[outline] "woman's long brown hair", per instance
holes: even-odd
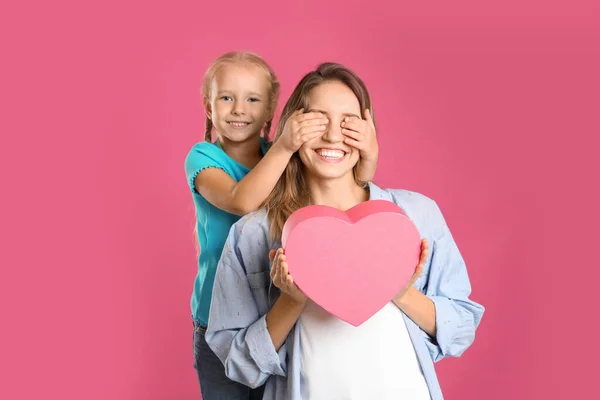
[[[288,217],[295,211],[311,203],[309,192],[304,174],[304,167],[297,151],[292,157],[281,177],[271,193],[263,204],[270,222],[270,236],[275,241],[280,241],[283,227]],[[312,71],[303,77],[292,93],[283,110],[276,131],[275,142],[280,137],[287,121],[295,111],[303,108],[308,109],[308,96],[311,90],[323,83],[333,81],[341,82],[351,89],[358,99],[362,112],[368,108],[373,116],[370,96],[364,83],[354,72],[340,64],[332,63],[323,63],[318,66],[316,70]],[[362,185],[365,183],[358,180],[355,165],[354,170],[354,177],[358,184]]]

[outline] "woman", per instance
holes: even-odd
[[[434,201],[420,194],[404,190],[383,190],[372,183],[364,184],[356,179],[356,169],[361,154],[348,143],[343,130],[366,122],[359,117],[371,108],[370,97],[363,83],[353,72],[338,64],[325,63],[302,79],[284,108],[278,128],[278,137],[287,119],[298,110],[319,111],[327,115],[330,122],[323,135],[307,142],[294,154],[283,175],[261,211],[244,217],[232,227],[217,269],[206,340],[223,363],[227,377],[255,388],[266,382],[264,399],[442,399],[442,394],[432,363],[445,357],[461,355],[473,342],[484,308],[468,298],[471,288],[464,262],[440,211]],[[411,280],[389,304],[359,327],[353,327],[333,316],[308,299],[294,284],[281,249],[276,254],[269,250],[279,248],[282,228],[289,215],[299,208],[311,204],[325,205],[345,210],[369,199],[388,200],[400,206],[417,227],[423,239],[421,260]]]

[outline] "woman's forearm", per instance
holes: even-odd
[[[306,303],[299,303],[283,292],[276,301],[271,310],[267,313],[266,320],[267,328],[276,351],[278,351],[285,341],[289,333],[298,319]]]
[[[414,322],[424,331],[430,336],[434,338],[436,335],[436,312],[434,302],[411,285],[401,298],[395,298],[394,303]]]

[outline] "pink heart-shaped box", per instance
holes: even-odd
[[[326,206],[309,206],[299,209],[290,216],[283,227],[282,241],[289,267],[289,271],[298,287],[312,300],[332,314],[354,326],[359,326],[382,308],[398,294],[413,274],[420,258],[420,235],[415,225],[396,204],[381,200],[370,200],[359,204],[345,212]]]

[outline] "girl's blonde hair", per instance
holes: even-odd
[[[270,236],[275,241],[280,241],[282,230],[286,220],[294,211],[311,203],[309,192],[304,175],[304,166],[297,151],[291,159],[278,182],[271,193],[262,205],[266,210],[270,225]],[[359,102],[362,114],[367,108],[373,114],[370,96],[364,83],[353,71],[339,64],[333,63],[324,63],[319,65],[317,69],[304,76],[292,93],[284,108],[277,126],[275,141],[279,138],[283,131],[286,122],[296,110],[303,108],[308,109],[308,95],[312,89],[326,82],[337,81],[347,86],[356,96]],[[359,180],[357,174],[357,165],[353,168],[355,181],[362,186],[366,183]]]
[[[273,70],[266,62],[263,58],[256,54],[251,52],[232,51],[224,54],[217,58],[209,67],[204,76],[202,91],[205,106],[210,103],[212,82],[219,69],[226,65],[238,63],[251,63],[264,69],[270,84],[269,103],[269,112],[273,115],[276,108],[280,90],[280,84]],[[212,143],[212,132],[213,124],[211,119],[207,115],[205,125],[205,140]],[[273,118],[271,117],[266,123],[263,132],[263,138],[267,141]]]

